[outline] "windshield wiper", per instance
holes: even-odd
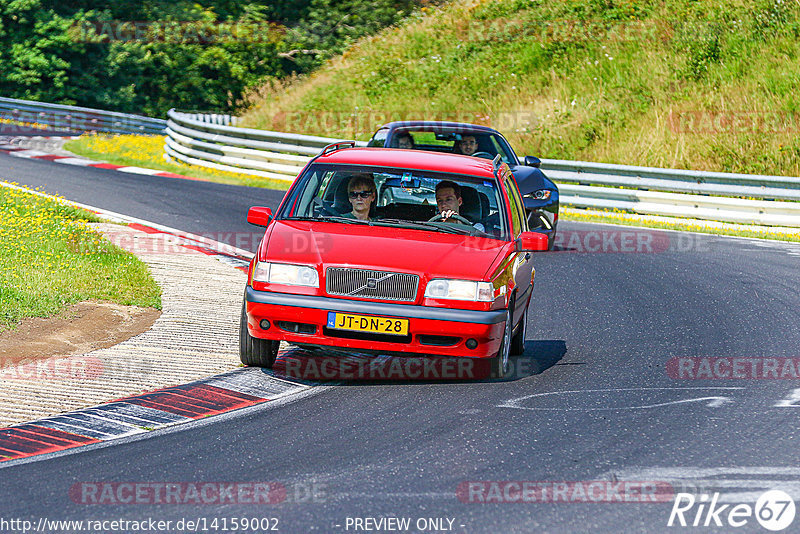
[[[313,221],[338,222],[349,224],[371,224],[371,222],[358,219],[353,219],[345,217],[339,216],[324,216],[319,216],[314,217],[308,216],[297,216],[287,218],[290,220]]]
[[[475,230],[474,228],[465,226],[461,228],[449,225],[440,225],[440,223],[425,222],[396,219],[380,219],[375,221],[376,225],[397,226],[419,229],[432,230],[444,233],[463,235],[472,233],[469,229]]]

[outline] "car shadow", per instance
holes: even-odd
[[[511,370],[502,381],[510,381],[522,379],[544,373],[547,370],[554,366],[563,358],[567,351],[566,342],[563,340],[542,340],[530,341],[525,341],[523,354],[515,357],[511,357]]]
[[[327,348],[298,347],[292,345],[288,349],[280,351],[272,369],[263,369],[264,373],[280,379],[308,385],[323,384],[345,386],[354,386],[396,384],[426,384],[437,383],[458,384],[478,382],[494,382],[499,381],[492,376],[489,361],[485,359],[459,358],[454,357],[389,355],[357,353]],[[524,354],[510,357],[510,370],[501,381],[514,381],[541,374],[558,363],[567,352],[566,343],[562,340],[525,341]]]

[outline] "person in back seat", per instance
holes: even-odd
[[[396,140],[397,144],[397,148],[404,149],[414,149],[415,145],[413,137],[408,133],[399,133]]]

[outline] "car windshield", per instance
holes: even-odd
[[[430,151],[470,155],[491,159],[499,154],[502,161],[508,164],[517,164],[507,144],[498,134],[477,130],[471,130],[451,131],[439,128],[435,131],[420,129],[404,128],[395,130],[390,141],[390,148],[406,148]]]
[[[298,180],[278,217],[282,219],[315,220],[344,224],[358,224],[378,226],[394,226],[418,230],[508,239],[507,219],[504,214],[505,207],[496,180],[463,175],[394,168],[317,164],[310,166]],[[436,187],[443,182],[439,196],[444,200],[450,196],[447,209],[453,209],[458,216],[443,220],[437,218],[441,211],[437,205]]]

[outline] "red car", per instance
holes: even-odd
[[[509,354],[522,354],[526,330],[526,315],[532,292],[534,274],[531,251],[547,249],[547,236],[528,231],[524,205],[515,180],[506,163],[458,155],[380,148],[356,148],[351,141],[328,146],[306,166],[287,193],[274,216],[268,207],[251,207],[247,221],[267,228],[250,266],[241,319],[240,354],[243,364],[270,368],[275,361],[280,339],[298,345],[319,346],[382,354],[446,356],[489,359],[493,376],[502,377],[509,369]]]

